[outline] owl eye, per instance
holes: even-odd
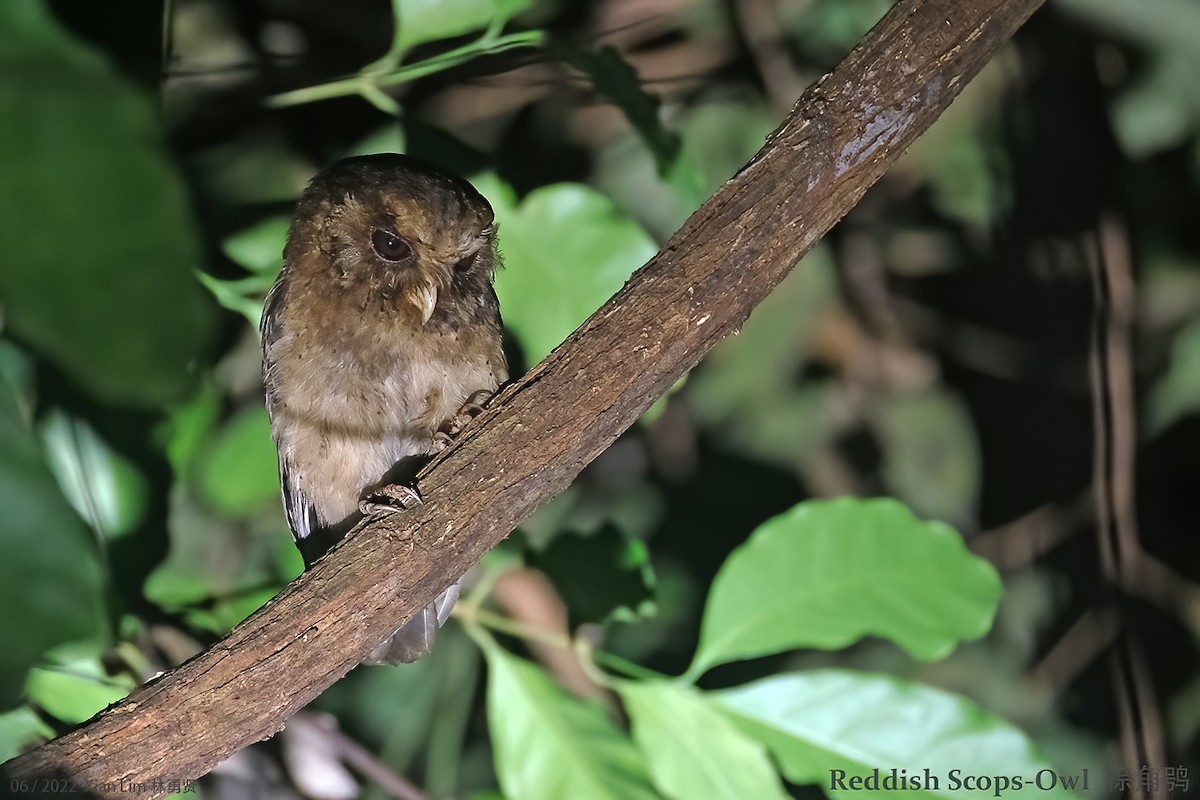
[[[455,266],[458,272],[466,272],[472,269],[478,261],[478,250],[470,255],[458,261]]]
[[[371,239],[373,248],[378,256],[387,261],[396,262],[404,260],[411,255],[412,249],[409,243],[403,238],[389,231],[377,229],[373,231]]]

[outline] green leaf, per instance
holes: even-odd
[[[596,51],[581,50],[557,41],[555,51],[562,58],[589,76],[596,91],[605,96],[623,111],[630,123],[642,138],[653,155],[661,174],[665,174],[676,164],[681,148],[681,138],[664,127],[659,117],[659,100],[645,91],[637,74],[619,51],[611,47],[604,47]]]
[[[0,559],[0,582],[6,597],[20,600],[0,603],[0,630],[4,631],[4,646],[0,650],[0,706],[11,706],[16,700],[27,671],[44,651],[58,643],[86,638],[103,639],[108,636],[104,619],[103,574],[95,540],[81,519],[74,513],[47,466],[13,389],[0,377],[0,506],[3,510],[4,557]]]
[[[1130,4],[1121,0],[1061,0],[1061,9],[1091,26],[1110,31],[1122,40],[1140,46],[1138,67],[1110,107],[1112,126],[1123,150],[1133,159],[1141,159],[1179,146],[1195,135],[1197,116],[1200,112],[1200,103],[1194,90],[1197,57],[1200,53],[1200,7],[1192,0],[1158,0],[1154,2]]]
[[[1166,50],[1153,54],[1145,71],[1128,89],[1120,94],[1112,104],[1111,115],[1113,129],[1122,148],[1131,159],[1139,160],[1182,145],[1195,135],[1200,104],[1194,94],[1194,80],[1198,58],[1195,51]]]
[[[971,225],[986,227],[1003,212],[1006,195],[1006,189],[997,183],[995,157],[989,143],[978,131],[964,130],[949,133],[936,139],[936,154],[924,161],[923,165],[927,168],[932,203],[939,213],[949,220],[958,220]]]
[[[891,7],[891,0],[863,0],[859,2],[847,3],[836,0],[818,0],[814,3],[801,6],[793,6],[790,17],[784,20],[790,42],[806,53],[835,63],[865,35]]]
[[[216,309],[191,275],[202,255],[182,180],[165,147],[158,113],[149,97],[127,82],[85,43],[66,34],[37,2],[24,2],[22,13],[0,15],[0,70],[23,78],[0,83],[0,152],[20,155],[8,160],[0,187],[0,237],[7,245],[0,265],[0,294],[7,330],[104,401],[155,407],[185,394],[196,379],[196,363],[207,354],[214,332]]]
[[[282,267],[282,253],[291,221],[283,215],[262,220],[225,239],[221,247],[228,257],[240,266],[251,272],[276,275]]]
[[[497,273],[496,288],[506,326],[515,334],[530,365],[542,359],[623,286],[633,271],[655,254],[657,248],[647,233],[635,222],[621,215],[607,197],[582,184],[560,184],[538,188],[517,205],[511,189],[492,176],[484,176],[475,183],[495,208],[505,268]]]
[[[463,35],[492,26],[498,30],[507,20],[531,6],[534,0],[393,0],[393,7],[398,17],[397,47],[403,52],[419,44]]]
[[[678,126],[682,143],[672,162],[663,169],[644,133],[619,139],[601,152],[596,175],[597,186],[647,226],[658,239],[665,240],[679,228],[689,215],[734,174],[762,147],[766,138],[778,123],[778,119],[760,102],[723,100],[718,102],[704,101],[685,112]]]
[[[570,697],[537,667],[504,651],[493,641],[484,639],[484,649],[489,666],[488,697],[488,719],[494,752],[496,773],[504,795],[523,800],[652,800],[658,797],[651,788],[643,763],[634,743],[609,720],[598,706]]]
[[[208,599],[212,594],[213,588],[203,569],[192,564],[187,563],[182,559],[170,558],[156,568],[147,578],[142,591],[147,599],[170,612],[176,612],[190,605],[200,603]]]
[[[5,389],[18,404],[20,413],[24,416],[31,416],[34,403],[36,373],[36,361],[32,356],[11,342],[0,338],[0,384],[7,383]]]
[[[264,296],[274,282],[274,275],[263,274],[243,279],[229,281],[215,278],[203,272],[197,272],[196,276],[202,285],[209,290],[221,306],[243,316],[254,329],[258,329],[262,313]]]
[[[805,502],[763,524],[725,562],[714,581],[703,617],[699,648],[688,674],[694,677],[716,664],[803,647],[840,649],[869,634],[890,639],[915,658],[931,660],[946,657],[960,641],[978,639],[989,630],[1003,588],[993,567],[968,552],[957,532],[942,523],[917,520],[901,503],[885,498],[866,500],[846,499]]]
[[[0,713],[0,763],[14,757],[28,748],[55,737],[54,730],[47,725],[28,707],[23,706],[8,712]]]
[[[87,720],[108,706],[121,700],[135,687],[131,679],[107,677],[97,660],[79,660],[64,665],[47,668],[37,667],[30,671],[25,687],[28,699],[51,715],[65,722],[77,724]]]
[[[261,515],[228,523],[205,514],[185,499],[176,497],[170,520],[170,546],[167,558],[150,573],[143,586],[144,597],[171,613],[183,613],[191,623],[207,630],[225,632],[258,608],[303,570],[302,561],[288,533],[277,504]]]
[[[149,574],[143,588],[146,598],[172,613],[187,610],[193,623],[208,630],[227,630],[263,603],[301,570],[300,558],[287,533],[280,500],[275,451],[265,410],[258,406],[248,407],[217,428],[215,423],[219,398],[208,390],[198,396],[190,406],[179,409],[163,432],[174,468],[188,479],[178,484],[172,494],[169,527],[170,546],[167,557]]]
[[[160,426],[157,433],[176,476],[187,477],[192,472],[197,456],[211,436],[218,423],[222,399],[217,388],[209,382],[189,401],[171,410],[167,421]]]
[[[786,794],[763,746],[740,731],[710,699],[692,687],[658,681],[620,681],[615,686],[630,716],[634,739],[642,750],[655,785],[665,797],[680,800],[732,800],[786,798]]]
[[[669,186],[676,198],[689,213],[700,206],[710,193],[706,174],[696,153],[708,155],[708,151],[685,147],[683,138],[663,124],[660,117],[658,98],[645,91],[636,72],[616,48],[605,47],[595,51],[582,50],[557,41],[554,48],[560,57],[585,73],[591,78],[594,89],[623,111],[630,124],[640,137],[653,159],[658,177],[664,185]],[[732,174],[732,170],[718,179],[717,186]],[[739,160],[734,168],[740,167],[745,160]]]
[[[1174,49],[1200,54],[1200,7],[1190,0],[1156,0],[1150,3],[1130,4],[1120,0],[1059,0],[1063,10],[1092,24],[1115,33],[1128,41],[1137,43],[1151,52]]]
[[[183,612],[186,621],[194,627],[223,635],[263,606],[277,595],[280,587],[252,590],[242,594],[220,598],[203,609],[189,609]]]
[[[80,516],[87,520],[94,530],[106,537],[118,537],[131,531],[140,519],[145,507],[146,484],[133,464],[111,448],[86,422],[56,410],[47,414],[40,424],[40,431],[50,466],[69,501]]]
[[[1007,722],[985,712],[966,699],[940,690],[888,676],[829,669],[772,676],[737,688],[713,693],[711,697],[725,708],[745,731],[768,747],[789,782],[820,785],[831,798],[859,798],[866,794],[912,798],[1028,797],[1063,798],[1072,796],[1062,789],[1042,790],[1032,784],[1039,771],[1048,768],[1023,733]],[[829,786],[835,770],[844,770],[846,781],[855,776],[869,777],[876,768],[882,780],[894,767],[899,775],[924,778],[926,769],[938,782],[907,791],[877,792]],[[1005,776],[1011,783],[1000,795],[953,787],[954,770],[960,781],[967,776]],[[1024,784],[1019,790],[1013,778],[1020,777]]]
[[[200,485],[206,499],[219,511],[234,517],[244,515],[266,504],[279,502],[279,485],[276,449],[271,439],[269,418],[264,408],[255,406],[238,414],[218,433],[211,449],[203,459],[199,474]]]

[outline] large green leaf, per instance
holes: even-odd
[[[0,626],[5,644],[0,650],[0,708],[12,705],[30,668],[44,651],[57,643],[86,638],[100,639],[106,635],[103,612],[102,571],[95,541],[81,519],[74,513],[46,464],[10,385],[0,376],[0,509],[4,509],[0,532],[5,554],[0,560],[0,581],[6,600],[0,604]]]
[[[631,718],[633,736],[643,753],[655,785],[665,797],[680,800],[762,800],[783,799],[787,796],[763,746],[739,730],[708,697],[689,686],[659,681],[621,681],[615,685]]]
[[[196,377],[196,362],[209,350],[216,309],[192,275],[202,256],[181,180],[164,146],[159,118],[149,98],[126,81],[84,43],[66,34],[37,2],[6,4],[0,14],[0,119],[0,153],[7,154],[0,189],[0,238],[7,248],[0,266],[0,297],[8,330],[104,400],[147,406],[182,397]]]
[[[642,226],[620,214],[608,198],[583,184],[559,184],[536,189],[518,204],[511,189],[492,176],[482,176],[475,183],[493,205],[499,225],[500,247],[506,267],[497,274],[496,286],[506,327],[516,334],[529,365],[540,361],[617,291],[632,273],[658,250]]]
[[[1047,798],[1071,797],[1056,775],[1056,788],[1043,790],[1034,782],[1040,777],[1043,786],[1049,787],[1051,775],[1039,771],[1048,769],[1024,734],[1003,720],[980,710],[969,700],[943,691],[887,676],[831,669],[779,675],[711,695],[746,731],[768,747],[787,778],[795,783],[820,785],[830,797],[901,796],[912,799],[1037,796]],[[879,781],[888,777],[895,768],[897,777],[920,778],[923,784],[903,792],[851,788],[849,781],[856,776],[867,780],[878,770]],[[993,783],[983,791],[968,789],[967,777],[987,776]],[[996,776],[1008,779],[1007,788],[999,791]],[[936,778],[936,785],[924,780],[927,774]]]
[[[889,638],[915,658],[930,660],[946,657],[960,641],[978,638],[988,631],[1001,593],[1000,579],[990,565],[969,553],[957,533],[943,523],[918,521],[901,503],[885,498],[867,500],[845,499],[805,502],[759,526],[746,543],[734,551],[715,577],[703,618],[699,648],[689,675],[696,676],[715,664],[803,647],[839,649],[869,634]]]
[[[566,695],[546,674],[528,662],[508,654],[492,641],[484,646],[489,667],[488,714],[497,777],[505,796],[522,800],[652,800],[658,797],[650,786],[642,759],[632,741],[606,718],[601,708]]]

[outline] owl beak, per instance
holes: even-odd
[[[427,323],[435,310],[438,299],[438,288],[430,283],[425,283],[410,291],[406,297],[421,314],[422,324]]]

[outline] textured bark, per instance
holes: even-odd
[[[65,778],[100,797],[125,797],[140,783],[143,797],[164,795],[169,781],[196,778],[234,752],[281,729],[286,719],[347,673],[377,644],[473,565],[540,505],[560,492],[653,402],[725,336],[741,327],[749,314],[809,248],[841,218],[907,146],[925,129],[1043,0],[903,0],[884,18],[834,72],[809,89],[759,153],[688,220],[663,249],[555,352],[504,393],[418,481],[424,504],[402,515],[367,522],[267,605],[206,652],[143,688],[80,728],[8,763],[5,787],[38,790],[37,778]]]

